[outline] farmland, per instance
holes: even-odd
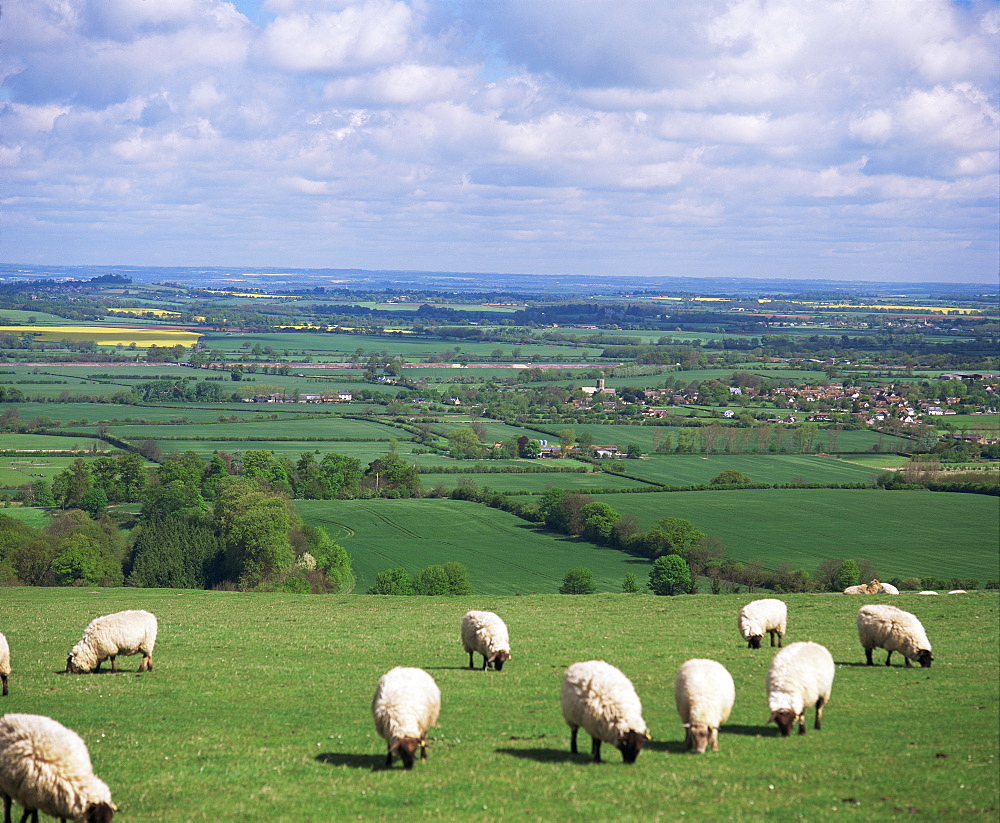
[[[789,595],[789,640],[811,639],[828,646],[838,666],[822,730],[801,737],[781,738],[767,719],[763,679],[773,652],[747,650],[735,631],[735,615],[745,596],[659,598],[623,595],[393,599],[186,591],[19,588],[0,598],[0,620],[13,648],[15,666],[5,710],[50,715],[80,733],[88,743],[96,772],[108,783],[124,820],[384,818],[400,810],[424,819],[652,820],[684,815],[712,819],[907,819],[920,814],[945,819],[993,818],[998,807],[998,595],[897,598],[921,619],[935,647],[933,668],[866,667],[853,624],[859,599]],[[606,658],[633,679],[653,738],[632,767],[606,746],[604,764],[590,764],[584,737],[579,755],[571,755],[559,707],[559,684],[566,665],[589,658]],[[374,732],[369,706],[377,677],[399,664],[425,667],[443,690],[440,724],[430,732],[429,757],[409,772],[383,769],[385,744]],[[137,658],[120,658],[123,674],[60,676],[66,653],[91,617],[126,608],[147,608],[159,616],[155,672],[136,677]],[[711,656],[726,665],[736,681],[737,702],[716,754],[687,755],[673,702],[672,679],[679,665],[690,656]],[[488,608],[502,615],[510,626],[514,657],[501,673],[469,671],[458,638],[460,616],[467,608]]]

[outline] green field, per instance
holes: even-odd
[[[118,451],[115,447],[101,440],[79,437],[73,437],[53,435],[12,433],[3,432],[2,447],[6,450],[33,451],[72,451],[89,452],[92,448],[100,451]]]
[[[782,562],[815,573],[821,561],[833,558],[867,558],[875,562],[883,578],[917,576],[976,578],[983,584],[989,579],[1000,579],[1000,498],[985,495],[919,491],[896,491],[794,489],[782,490],[709,491],[654,494],[595,495],[595,499],[609,504],[623,515],[634,515],[645,530],[663,516],[688,519],[704,532],[718,536],[728,548],[728,556],[742,560],[762,558],[769,569]]]
[[[276,421],[219,422],[215,420],[206,420],[198,423],[149,425],[120,424],[112,427],[112,434],[128,439],[158,438],[163,437],[178,439],[205,437],[228,437],[252,440],[265,440],[276,435],[283,437],[297,437],[304,440],[310,437],[331,438],[355,438],[373,440],[405,439],[411,437],[406,430],[369,421],[338,417],[330,415],[316,418],[304,417],[284,417]],[[229,413],[216,411],[215,416],[229,416]],[[179,410],[174,414],[184,418],[185,413]]]
[[[624,461],[625,471],[629,474],[664,484],[682,486],[708,483],[719,473],[728,469],[743,471],[753,482],[774,484],[803,482],[814,483],[838,483],[870,482],[876,470],[826,456],[806,455],[725,455],[721,454],[652,456],[645,459]]]
[[[483,594],[556,593],[567,570],[582,565],[591,569],[600,591],[620,591],[623,576],[631,570],[643,579],[648,573],[648,561],[572,538],[548,532],[511,515],[474,503],[448,500],[420,499],[370,501],[296,501],[296,507],[306,524],[324,527],[351,554],[358,592],[365,592],[374,580],[376,574],[389,568],[405,567],[411,574],[428,565],[456,561],[466,564],[474,590]]]
[[[810,820],[995,819],[998,803],[998,599],[996,593],[932,598],[902,595],[895,601],[917,614],[929,633],[936,658],[932,669],[865,666],[854,626],[858,598],[790,595],[788,640],[812,639],[829,647],[838,666],[822,729],[799,736],[781,738],[767,720],[764,678],[772,650],[746,650],[735,629],[735,616],[746,596],[654,598],[647,595],[425,598],[332,597],[187,591],[7,589],[0,601],[0,623],[11,644],[14,670],[3,710],[45,714],[78,731],[88,744],[96,773],[109,784],[123,820],[315,820],[411,818],[441,820],[663,820],[676,818]],[[607,745],[602,765],[589,762],[587,739],[581,735],[581,755],[572,755],[558,700],[563,670],[574,661],[605,658],[632,678],[653,738],[632,767]],[[429,735],[429,756],[410,772],[384,769],[385,744],[374,731],[369,706],[378,676],[397,664],[423,667],[443,691],[440,723]],[[66,654],[92,617],[127,608],[146,608],[158,615],[160,628],[153,673],[136,677],[137,658],[119,658],[123,674],[61,676]],[[737,695],[733,715],[720,732],[720,752],[687,755],[671,692],[677,666],[694,655],[718,659],[733,673]],[[469,607],[495,610],[510,626],[513,658],[500,673],[468,670],[459,640],[460,617]]]
[[[595,489],[628,489],[648,487],[647,485],[618,475],[600,472],[579,473],[575,472],[487,473],[471,472],[467,474],[446,474],[426,473],[421,475],[421,481],[425,489],[434,487],[442,482],[448,489],[458,485],[460,480],[470,481],[480,488],[488,487],[496,491],[538,493],[550,488],[558,488],[586,494]]]

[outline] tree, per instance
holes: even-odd
[[[846,559],[841,565],[833,582],[834,590],[838,590],[842,591],[851,586],[858,585],[860,577],[860,571],[856,562],[852,559]]]
[[[654,559],[663,555],[678,555],[686,560],[693,550],[706,535],[697,529],[690,521],[679,518],[666,517],[660,519],[655,527],[646,533],[635,538],[635,544],[648,556]]]
[[[80,502],[85,494],[93,487],[93,478],[90,468],[82,458],[77,458],[63,471],[56,475],[53,481],[53,493],[63,509],[80,508]]]
[[[622,593],[639,593],[640,589],[636,575],[632,572],[628,572],[623,579],[622,584]]]
[[[582,506],[578,512],[583,521],[583,528],[582,533],[584,537],[595,542],[605,544],[610,543],[615,523],[620,519],[621,515],[608,504],[601,502],[592,502]]]
[[[368,594],[385,595],[407,595],[412,594],[412,586],[408,572],[403,568],[396,568],[377,573],[373,584],[368,590]]]
[[[723,471],[710,480],[710,485],[722,485],[751,484],[753,481],[748,476],[739,470],[729,469]]]
[[[335,453],[328,453],[320,460],[320,472],[329,489],[330,498],[349,499],[357,496],[363,474],[361,463],[355,458]]]
[[[447,434],[451,457],[459,459],[465,458],[467,459],[479,457],[483,451],[483,447],[477,434],[472,427],[458,427]]]
[[[290,529],[299,525],[298,516],[288,501],[278,497],[270,496],[258,489],[256,484],[244,479],[230,478],[223,482],[213,511],[225,548],[228,574],[244,589],[259,587],[276,575],[291,568],[295,558],[289,538]]]
[[[365,472],[364,479],[365,485],[371,488],[378,494],[384,495],[388,492],[395,492],[395,496],[413,496],[420,487],[420,479],[417,467],[404,461],[396,454],[392,453],[371,462]]]
[[[453,561],[445,563],[443,567],[448,579],[449,593],[452,595],[464,595],[473,594],[473,590],[470,582],[467,568],[462,563]]]
[[[413,579],[412,584],[413,593],[418,595],[435,596],[450,594],[449,578],[442,565],[430,565],[417,573]]]
[[[666,555],[656,559],[650,572],[648,586],[655,595],[670,596],[690,592],[691,580],[690,571],[686,562],[679,555]]]
[[[94,519],[99,519],[105,515],[108,503],[108,498],[104,491],[100,488],[95,487],[87,491],[81,499],[79,504],[81,509],[86,512]]]
[[[56,504],[52,492],[52,486],[45,479],[40,479],[32,482],[32,492],[34,499],[34,505],[41,507],[50,507]]]
[[[591,594],[597,591],[592,572],[589,568],[583,567],[578,567],[569,570],[566,574],[559,590],[560,594]]]
[[[77,533],[67,538],[60,544],[57,555],[53,558],[51,566],[57,585],[70,585],[75,584],[109,586],[122,586],[122,573],[121,560],[105,550],[99,541],[91,537]]]

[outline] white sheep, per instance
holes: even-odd
[[[951,590],[947,593],[950,594],[961,594],[966,593],[968,592],[966,590],[958,589],[955,590]]]
[[[938,591],[928,590],[923,590],[918,592],[919,595],[938,595]]]
[[[783,638],[787,628],[787,608],[785,603],[777,599],[770,598],[753,601],[746,605],[739,611],[738,624],[741,635],[748,643],[748,648],[759,649],[763,635],[768,632],[770,638],[770,646],[775,647],[775,635],[777,635],[779,648],[783,645]]]
[[[681,666],[676,677],[674,689],[677,710],[686,731],[685,740],[688,749],[695,749],[696,753],[704,753],[710,743],[713,751],[718,751],[718,727],[729,719],[735,700],[735,686],[731,675],[721,663],[706,659],[690,659]]]
[[[426,760],[427,734],[429,728],[436,724],[440,711],[441,693],[433,678],[420,668],[395,667],[380,678],[372,702],[372,712],[377,732],[386,740],[388,748],[386,766],[391,767],[393,753],[397,751],[405,769],[412,769],[414,762],[414,754],[419,746],[422,759]]]
[[[910,613],[888,604],[865,605],[859,610],[857,618],[858,635],[865,652],[868,665],[873,665],[872,654],[875,647],[887,650],[886,666],[890,665],[891,655],[895,650],[903,654],[906,667],[911,667],[911,660],[918,661],[923,668],[930,668],[933,660],[930,643],[922,625],[917,617]]]
[[[810,641],[793,643],[776,654],[769,669],[766,680],[769,707],[771,714],[767,722],[776,721],[782,736],[788,736],[794,723],[798,721],[800,735],[805,734],[805,709],[816,705],[815,729],[820,730],[823,708],[830,698],[835,670],[834,662],[830,653],[824,646]]]
[[[631,682],[619,669],[603,661],[593,660],[573,664],[566,671],[561,690],[561,702],[564,719],[571,729],[571,753],[577,753],[577,733],[580,726],[592,737],[592,754],[595,762],[601,762],[600,753],[601,743],[606,742],[617,747],[622,753],[625,764],[635,762],[646,740],[650,739],[642,714],[642,706]]]
[[[898,588],[891,584],[887,583],[880,583],[880,593],[893,595],[897,595],[900,593]]]
[[[501,671],[504,663],[511,659],[508,629],[503,620],[492,612],[471,610],[465,614],[462,621],[461,633],[463,648],[469,655],[469,669],[474,667],[473,655],[478,652],[483,658],[483,671],[492,663],[496,671]]]
[[[103,660],[110,658],[113,673],[117,673],[116,656],[143,653],[138,671],[153,670],[152,656],[157,634],[157,620],[153,614],[142,610],[128,610],[96,618],[86,628],[81,639],[72,649],[67,659],[66,673],[86,673],[99,670]]]
[[[9,692],[8,685],[8,679],[11,672],[10,653],[9,645],[4,635],[0,632],[0,682],[2,682],[2,696],[8,696]]]
[[[37,823],[39,810],[51,816],[83,823],[106,823],[112,819],[115,809],[108,786],[94,775],[87,747],[79,735],[48,717],[26,714],[8,714],[0,718],[0,792],[4,799],[5,823],[10,823],[11,804],[14,799],[25,808],[22,823],[30,816]]]

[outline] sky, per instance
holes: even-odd
[[[0,28],[0,260],[6,263],[177,266],[270,266],[606,275],[820,278],[997,283],[1000,240],[998,197],[1000,6],[998,0],[177,0],[19,0],[4,5]]]

